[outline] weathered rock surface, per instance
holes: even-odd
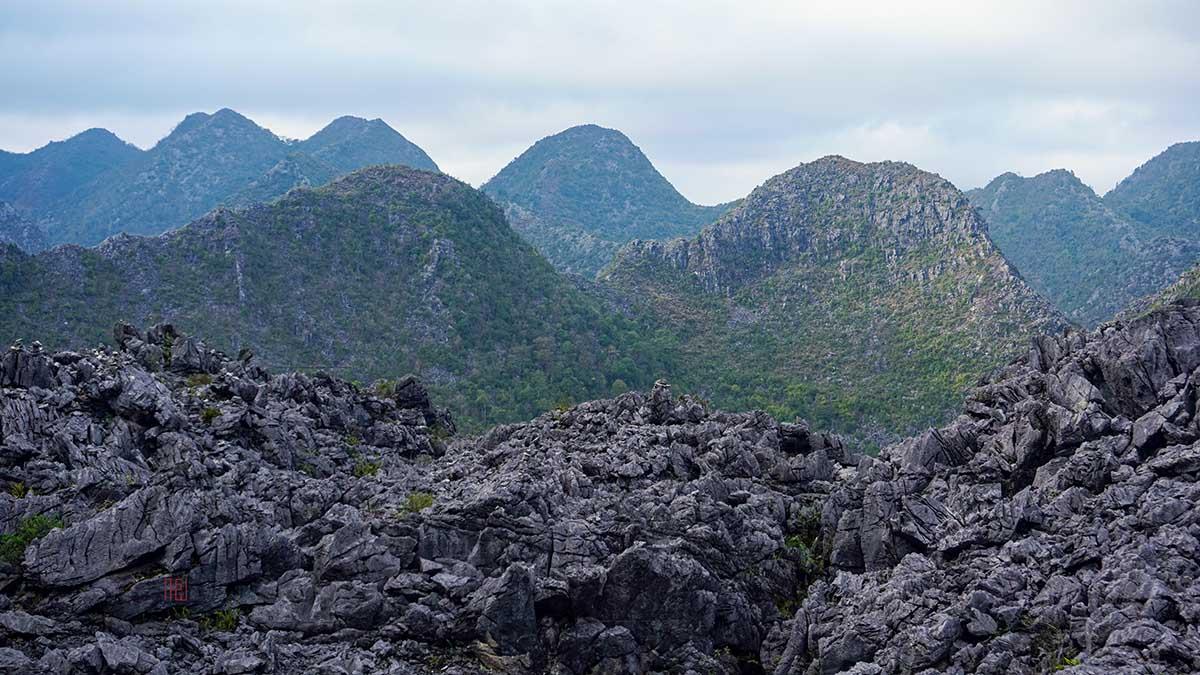
[[[1081,673],[1179,673],[1200,671],[1200,636],[1195,627],[1200,611],[1200,513],[1194,507],[1200,495],[1200,427],[1196,418],[1197,388],[1200,383],[1200,308],[1177,306],[1125,324],[1107,324],[1094,333],[1038,338],[1026,358],[1001,370],[969,396],[964,413],[950,425],[890,447],[877,459],[864,459],[853,478],[840,485],[825,506],[822,525],[832,533],[831,561],[837,575],[814,584],[788,630],[787,658],[776,673],[898,672],[1029,673],[1058,670]]]
[[[1200,515],[1200,429],[1195,415],[1200,374],[1200,307],[1177,306],[1094,332],[1036,339],[1028,354],[976,387],[953,424],[889,447],[877,458],[857,455],[837,438],[757,413],[718,413],[660,382],[653,391],[586,403],[445,445],[449,422],[416,380],[404,379],[381,397],[330,377],[267,373],[248,355],[231,360],[167,326],[116,331],[120,350],[73,353],[14,347],[0,361],[0,482],[0,529],[8,544],[40,516],[52,523],[0,569],[0,672],[95,673],[724,673],[879,673],[1192,672],[1200,670]],[[186,581],[186,601],[165,592]]]

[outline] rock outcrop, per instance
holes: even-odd
[[[117,329],[118,351],[48,353],[38,345],[15,347],[0,359],[0,523],[5,561],[0,569],[0,671],[27,673],[374,673],[878,673],[1193,672],[1200,669],[1199,521],[1200,423],[1195,415],[1200,377],[1200,306],[1174,306],[1130,322],[1035,340],[1028,352],[974,389],[955,422],[886,448],[878,458],[860,455],[832,436],[759,413],[722,413],[660,381],[652,391],[585,403],[446,444],[453,426],[413,378],[369,393],[327,375],[267,374],[248,352],[233,360],[168,326]]]
[[[1196,416],[1200,368],[1200,307],[1178,306],[1123,324],[1108,324],[1095,333],[1037,338],[1027,357],[1001,370],[969,396],[963,414],[950,425],[890,447],[877,459],[864,459],[853,478],[839,487],[825,505],[822,525],[831,535],[831,564],[839,573],[815,584],[786,631],[790,638],[779,673],[884,673],[938,671],[966,673],[1026,673],[1058,671],[1079,673],[1179,673],[1200,671],[1200,636],[1194,628],[1200,613],[1200,511],[1200,421]]]

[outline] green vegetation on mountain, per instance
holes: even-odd
[[[1163,288],[1200,256],[1200,244],[1188,239],[1162,236],[1114,209],[1069,171],[1054,170],[1028,179],[1007,172],[968,195],[987,220],[991,237],[1032,286],[1047,297],[1072,320],[1090,327],[1110,318],[1135,299]]]
[[[37,252],[47,248],[47,243],[44,232],[8,203],[0,201],[0,245],[11,244],[27,252]]]
[[[101,175],[115,168],[136,160],[143,151],[123,141],[105,129],[90,129],[63,141],[52,142],[36,150],[24,154],[0,152],[0,200],[6,201],[26,216],[46,213],[62,201],[76,199],[75,194]]]
[[[1200,301],[1200,265],[1196,265],[1183,273],[1173,284],[1158,292],[1140,299],[1131,304],[1121,316],[1128,318],[1139,316],[1148,312],[1182,300],[1191,300]]]
[[[728,209],[730,205],[698,206],[687,200],[659,173],[644,154],[622,132],[593,125],[581,125],[539,140],[480,188],[503,206],[513,226],[559,269],[591,277],[610,260],[621,245],[634,239],[661,239],[693,235]]]
[[[0,199],[6,199],[44,229],[51,243],[95,244],[116,233],[157,234],[183,225],[219,205],[240,205],[277,198],[291,188],[322,184],[339,175],[372,164],[398,164],[437,171],[437,167],[425,153],[381,121],[342,116],[306,141],[294,142],[284,140],[232,110],[223,109],[213,114],[195,113],[187,116],[168,136],[146,152],[136,149],[103,130],[93,130],[25,155],[0,155]]]
[[[1030,335],[1064,325],[1063,318],[1016,274],[987,238],[985,225],[963,195],[942,178],[899,163],[862,164],[832,156],[798,167],[766,181],[738,207],[692,240],[629,243],[600,279],[649,304],[651,311],[680,335],[682,353],[675,378],[684,390],[699,391],[721,408],[762,408],[783,419],[799,415],[820,426],[886,438],[930,422],[959,402],[965,387],[1027,343]]]
[[[297,144],[297,150],[334,168],[337,174],[347,173],[366,166],[396,164],[436,172],[440,169],[423,150],[403,137],[380,119],[367,120],[350,116],[341,116],[308,139]]]
[[[615,387],[648,387],[659,374],[671,372],[672,336],[623,313],[558,273],[508,226],[500,210],[485,195],[447,176],[397,167],[367,168],[320,188],[295,190],[272,204],[236,211],[222,209],[162,237],[116,236],[97,248],[61,247],[30,257],[11,247],[0,249],[0,339],[53,340],[56,345],[84,347],[105,339],[118,319],[144,325],[166,318],[186,331],[201,330],[225,350],[251,347],[265,363],[282,367],[330,371],[366,382],[415,372],[472,428],[496,422],[528,418],[561,403],[609,394]]]
[[[1195,239],[1200,238],[1200,140],[1173,145],[1138,168],[1103,197],[1105,203],[1159,234]]]

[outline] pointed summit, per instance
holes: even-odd
[[[52,207],[105,172],[135,160],[143,152],[106,129],[91,128],[62,141],[55,141],[28,153],[0,153],[0,197],[22,211],[38,214]]]
[[[332,166],[340,172],[347,172],[371,165],[396,164],[429,171],[440,171],[435,162],[419,147],[408,140],[381,119],[368,120],[352,116],[344,116],[338,118],[299,145],[300,150]]]
[[[1070,170],[1056,169],[1027,178],[1008,172],[999,176],[983,187],[967,194],[988,222],[991,238],[1028,281],[1074,321],[1090,327],[1113,317],[1131,302],[1169,284],[1185,268],[1200,257],[1200,245],[1185,237],[1172,236],[1143,225],[1112,206],[1114,199],[1101,199]]]
[[[1200,140],[1175,144],[1139,167],[1104,197],[1105,204],[1162,234],[1200,240]]]
[[[715,405],[732,408],[765,406],[778,417],[800,416],[841,431],[903,433],[933,420],[957,402],[965,385],[1026,344],[1030,334],[1064,325],[1063,317],[1025,283],[988,240],[985,224],[961,192],[941,177],[900,162],[861,163],[833,155],[801,165],[768,180],[731,211],[692,239],[628,243],[599,279],[646,303],[663,324],[677,328],[685,371],[675,377],[684,388],[706,387]]]
[[[660,174],[639,148],[622,132],[587,123],[541,139],[504,168],[481,188],[505,208],[513,225],[559,268],[591,276],[607,263],[620,245],[635,238],[661,239],[694,234],[725,210],[724,206],[706,207],[690,203]]]

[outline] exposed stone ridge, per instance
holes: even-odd
[[[123,673],[210,672],[557,673],[1029,673],[1196,672],[1200,650],[1200,541],[1200,425],[1195,414],[1200,373],[1200,307],[1179,305],[1136,320],[1034,341],[1028,353],[975,388],[954,423],[887,448],[878,459],[855,455],[839,439],[757,413],[720,413],[660,382],[652,391],[582,404],[444,446],[439,440],[451,426],[410,378],[381,398],[328,376],[268,375],[246,353],[232,360],[167,327],[117,330],[118,351],[46,354],[39,345],[10,350],[0,361],[0,481],[0,532],[19,534],[36,514],[63,521],[0,570],[0,671]],[[164,577],[188,579],[187,604],[164,598]]]
[[[982,258],[996,259],[1008,274],[1020,283],[1015,271],[1008,266],[988,238],[986,224],[973,209],[966,197],[945,179],[902,162],[859,163],[836,155],[800,165],[772,178],[751,193],[742,204],[691,240],[679,239],[666,242],[633,241],[622,251],[617,261],[641,258],[665,261],[673,267],[696,276],[708,292],[730,292],[763,277],[781,265],[805,255],[833,259],[864,248],[880,248],[892,259],[915,246],[936,242],[943,250],[953,252],[943,263],[944,267]]]
[[[1196,416],[1200,366],[1200,306],[1176,306],[1130,322],[1107,324],[1094,332],[1036,339],[1027,357],[1004,368],[969,396],[963,414],[950,425],[890,447],[877,459],[868,458],[826,504],[822,522],[833,534],[831,564],[842,572],[815,585],[792,621],[781,673],[875,673],[920,672],[1027,673],[1031,672],[1122,673],[1196,672],[1200,667],[1200,635],[1193,629],[1200,614],[1200,510],[1200,421]]]

